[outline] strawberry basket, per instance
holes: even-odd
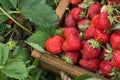
[[[31,56],[36,58],[40,58],[40,62],[39,64],[41,68],[42,66],[42,68],[47,70],[55,74],[58,74],[59,75],[61,71],[65,72],[66,74],[72,78],[78,77],[79,75],[88,74],[89,74],[97,78],[99,78],[103,80],[110,80],[110,79],[105,77],[102,75],[99,74],[101,73],[95,73],[97,72],[90,71],[80,66],[78,66],[71,64],[67,63],[63,60],[56,57],[50,54],[45,54],[34,49],[31,54]],[[64,17],[66,9],[69,5],[70,4],[68,0],[61,0],[55,11],[59,18],[57,24],[60,25],[63,21],[63,19],[65,16]],[[88,11],[88,16],[87,14],[88,18],[89,18],[93,20],[94,20],[92,24],[93,25],[97,23],[97,20],[99,23],[99,20],[94,19],[97,17],[92,18],[93,16],[90,16],[92,13]],[[98,38],[100,30],[99,32],[98,30],[98,33],[94,38],[100,41],[101,42],[103,42],[103,44],[107,42],[105,41],[108,36],[105,36],[105,40],[103,40],[103,41]],[[80,6],[84,7],[88,6],[84,4],[78,6],[82,7]],[[103,13],[107,10],[103,8],[103,10],[101,9]],[[93,31],[88,31],[87,33],[91,35],[91,32]],[[107,27],[109,28],[104,27],[104,29],[107,29],[105,30],[109,29],[110,26]],[[89,2],[88,5],[92,4],[90,3],[94,4],[91,2]],[[78,16],[83,16],[85,17],[81,12],[81,15]],[[98,6],[101,7],[102,7],[103,4],[102,4],[100,5]],[[106,17],[101,17],[104,19],[106,19]],[[104,15],[101,14],[102,16],[105,15],[107,14],[102,14]],[[100,10],[99,12],[95,11],[98,13],[100,13]],[[74,9],[73,14],[75,11]],[[95,0],[95,1],[99,1],[97,0]],[[102,28],[100,27],[99,27],[100,29]],[[87,58],[89,56],[88,54]],[[83,0],[86,1],[88,0]],[[103,25],[105,24],[104,22]],[[94,1],[92,0],[90,0],[92,1]],[[76,12],[75,14],[77,14]],[[98,16],[97,18],[99,18]],[[93,53],[92,51],[91,53]],[[104,3],[104,0],[103,1]],[[107,7],[108,9],[108,6]],[[96,31],[97,33],[97,30]]]

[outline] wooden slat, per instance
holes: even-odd
[[[103,80],[107,80],[107,79],[101,76],[99,76],[99,75],[87,70],[80,67],[78,67],[74,65],[69,64],[60,59],[57,58],[47,54],[42,54],[39,52],[35,50],[33,50],[32,55],[34,57],[40,57],[40,66],[43,68],[53,72],[54,73],[60,74],[59,73],[60,69],[61,70],[68,74],[70,76],[74,78],[80,75],[85,74],[89,74],[97,78],[101,78]]]
[[[55,11],[56,11],[57,16],[58,14],[59,19],[57,23],[59,25],[61,22],[65,12],[68,5],[69,5],[69,1],[67,0],[61,0]]]

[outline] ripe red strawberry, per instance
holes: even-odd
[[[100,60],[96,58],[92,59],[85,60],[87,59],[82,59],[79,61],[79,65],[85,68],[90,70],[94,70],[99,69]]]
[[[79,58],[80,54],[79,52],[66,52],[65,55],[64,60],[69,63],[72,64],[76,64]]]
[[[5,22],[7,23],[5,24],[12,25],[15,23],[10,19],[9,19]]]
[[[120,50],[118,49],[114,51],[113,54],[113,58],[112,61],[113,59],[113,64],[115,68],[120,70]]]
[[[85,31],[89,25],[90,23],[90,21],[86,18],[85,18],[81,20],[78,20],[77,24],[79,29],[80,30]]]
[[[113,67],[113,63],[110,61],[102,61],[100,64],[100,69],[102,73],[106,76],[110,76],[110,74],[112,71]]]
[[[99,29],[108,30],[112,28],[112,25],[109,18],[108,19],[109,16],[107,12],[101,12],[100,14],[93,19],[92,18],[92,23],[95,27]]]
[[[83,46],[83,57],[82,55],[83,59],[88,59],[97,58],[100,54],[100,45],[98,41],[91,39],[87,41]]]
[[[50,52],[52,54],[60,54],[62,51],[62,47],[64,39],[60,36],[58,35],[55,36],[51,38],[48,38],[45,44],[45,46],[46,50]]]
[[[82,2],[84,0],[69,0],[71,4],[78,4]]]
[[[89,18],[92,19],[93,16],[100,13],[101,7],[102,9],[102,4],[93,4],[89,7],[88,12],[89,13],[87,13]]]
[[[70,51],[79,51],[81,49],[82,45],[82,43],[79,37],[75,35],[71,34],[70,36],[69,34],[69,38],[68,36],[65,41],[63,43],[62,49],[67,52]]]
[[[108,42],[109,38],[108,32],[107,34],[104,30],[95,29],[94,35],[94,39],[98,40],[101,44],[102,43]]]
[[[109,0],[107,3],[107,4],[114,5],[120,4],[120,0]]]
[[[78,34],[79,36],[79,32],[76,28],[72,27],[70,28],[62,28],[62,32],[65,37],[66,38],[70,36],[72,34],[77,36]]]
[[[71,15],[72,14],[68,14],[65,18],[65,23],[66,27],[75,27],[76,25],[76,20],[74,20]]]
[[[92,25],[90,25],[84,33],[84,38],[86,39],[90,39],[94,38],[95,27]]]
[[[83,18],[83,9],[80,7],[75,7],[77,8],[73,8],[70,13],[72,15],[73,19],[78,20]]]
[[[116,32],[112,34],[110,40],[112,47],[114,50],[119,49],[120,49],[120,36],[119,32]]]

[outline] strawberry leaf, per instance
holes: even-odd
[[[25,66],[24,62],[19,58],[13,58],[15,59],[11,59],[5,64],[3,69],[2,70],[3,73],[12,78],[13,78],[17,79],[22,80],[28,76],[27,69]]]
[[[55,25],[56,22],[58,18],[57,19],[57,15],[56,15],[54,10],[52,10],[52,8],[47,5],[46,6],[46,1],[44,0],[26,0],[22,5],[21,12],[22,14],[32,22],[33,22],[38,25],[40,26],[51,27],[51,25]]]
[[[93,76],[91,76],[87,74],[83,74],[85,75],[81,75],[75,78],[75,80],[85,80],[92,77]]]
[[[9,48],[4,44],[0,43],[0,66],[4,65],[6,62],[8,58]]]
[[[4,15],[4,14],[0,12],[0,24],[4,22],[8,19],[8,17]]]
[[[116,24],[112,29],[112,30],[116,30],[114,29],[120,30],[120,24]]]

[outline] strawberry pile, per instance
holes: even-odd
[[[120,4],[120,0],[69,0],[70,2],[70,8],[69,6],[70,11],[69,12],[65,17],[63,25],[61,31],[62,36],[57,34],[51,38],[47,39],[45,46],[46,50],[50,52],[52,54],[63,54],[64,52],[64,56],[63,59],[67,62],[73,64],[77,64],[82,67],[89,70],[98,72],[106,77],[116,80],[120,79],[120,34],[120,9],[119,10]]]

